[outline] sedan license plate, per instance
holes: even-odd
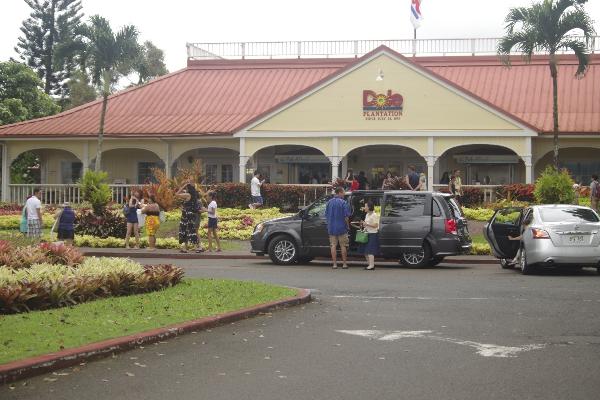
[[[574,245],[582,245],[587,244],[587,240],[586,239],[590,237],[587,235],[569,235],[564,238],[565,240],[565,244]]]

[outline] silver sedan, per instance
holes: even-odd
[[[496,257],[500,259],[503,269],[518,265],[524,274],[529,274],[535,271],[536,267],[555,267],[559,266],[578,267],[594,267],[600,272],[600,218],[592,208],[573,205],[537,205],[525,208],[507,208],[498,210],[484,227],[484,235]]]

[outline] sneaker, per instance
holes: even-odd
[[[333,265],[332,268],[333,269],[338,269],[338,266],[337,265]]]
[[[348,269],[349,268],[348,265],[344,265],[343,264],[342,269]]]

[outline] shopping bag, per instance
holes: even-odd
[[[362,230],[358,230],[356,233],[355,240],[357,243],[364,244],[368,243],[368,233]]]

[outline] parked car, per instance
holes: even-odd
[[[358,221],[364,218],[362,207],[366,201],[373,201],[376,207],[380,209],[380,240],[381,256],[387,259],[399,259],[404,265],[419,267],[438,264],[447,256],[470,252],[471,240],[466,221],[459,206],[452,195],[434,192],[393,191],[373,190],[349,192],[346,196],[352,211],[351,221]],[[268,254],[275,264],[291,264],[297,262],[307,262],[318,256],[330,256],[330,249],[325,212],[326,205],[331,196],[325,196],[293,216],[267,221],[257,225],[251,238],[252,252],[258,255]],[[357,254],[358,246],[354,239],[357,228],[351,227],[349,255]]]
[[[600,219],[597,213],[589,207],[570,205],[538,205],[524,208],[506,208],[498,210],[484,227],[484,235],[496,257],[500,259],[502,268],[519,267],[524,274],[534,273],[537,267],[594,267],[600,272]],[[509,240],[509,236],[517,237],[522,236],[520,240]]]

